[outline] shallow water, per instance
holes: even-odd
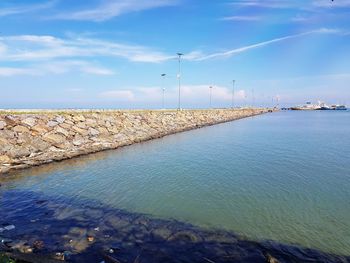
[[[31,196],[44,196],[54,202],[67,201],[72,203],[86,200],[97,207],[106,206],[134,213],[146,213],[158,218],[171,218],[208,228],[220,228],[233,231],[253,239],[269,239],[289,244],[295,244],[337,254],[350,255],[350,245],[350,112],[320,111],[306,112],[296,111],[273,113],[182,133],[116,150],[87,156],[72,160],[23,171],[1,179],[3,185],[0,189],[3,205],[11,195],[11,203],[6,203],[6,210],[15,216],[17,207],[23,205],[23,192],[30,201]],[[16,192],[21,194],[16,203]]]

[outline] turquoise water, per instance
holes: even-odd
[[[350,112],[318,111],[307,112],[297,111],[289,111],[263,115],[182,133],[116,150],[83,157],[69,161],[31,169],[18,173],[6,181],[2,188],[3,193],[17,190],[30,191],[54,199],[67,198],[72,201],[86,199],[131,212],[146,213],[158,218],[172,218],[209,228],[224,228],[254,239],[270,239],[289,244],[294,244],[340,254],[350,255]]]

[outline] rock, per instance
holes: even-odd
[[[105,135],[108,134],[108,130],[107,129],[103,127],[99,127],[98,130],[100,133],[101,134]]]
[[[14,131],[18,133],[30,133],[30,131],[27,127],[19,125],[18,125],[14,127],[13,130]]]
[[[82,129],[86,129],[87,127],[85,123],[84,122],[80,122],[76,124],[76,126]]]
[[[7,164],[11,162],[11,158],[10,158],[6,155],[0,155],[0,164]]]
[[[31,146],[39,151],[43,152],[44,151],[50,147],[52,145],[47,142],[43,140],[38,136],[36,136],[36,138],[35,136],[31,142]]]
[[[90,127],[88,131],[91,136],[96,136],[100,134],[100,132],[99,131],[95,129]]]
[[[22,119],[22,123],[27,125],[31,127],[35,126],[36,122],[36,119],[32,117],[29,117],[27,118],[23,120]]]
[[[55,121],[59,123],[60,124],[62,124],[65,120],[66,119],[62,116],[57,116],[55,119]]]
[[[61,126],[56,126],[55,129],[56,132],[59,133],[60,133],[67,137],[69,136],[69,132],[65,129],[60,127]]]
[[[279,261],[275,258],[269,254],[267,254],[266,257],[267,263],[279,263]]]
[[[4,129],[6,126],[7,125],[5,121],[0,121],[0,130]]]
[[[17,118],[13,117],[15,116],[7,115],[4,120],[8,126],[15,126],[17,123]]]
[[[58,146],[62,144],[66,141],[66,137],[64,135],[52,133],[48,133],[43,136],[43,140],[46,141],[55,146]]]
[[[7,155],[11,158],[18,158],[30,156],[30,152],[29,149],[21,146],[16,145],[12,147],[7,151]]]
[[[36,240],[35,242],[34,240],[33,247],[33,248],[37,250],[41,250],[43,249],[45,245],[43,241],[41,240]]]
[[[82,115],[75,115],[74,114],[73,119],[75,122],[80,122],[85,121],[85,117]]]
[[[85,143],[85,139],[82,137],[78,135],[79,136],[75,136],[72,142],[74,144],[72,145],[79,146]]]
[[[45,133],[49,130],[48,129],[46,126],[39,124],[37,125],[36,125],[31,128],[33,132],[34,131],[40,133]]]
[[[46,126],[53,127],[59,124],[57,121],[52,121],[52,120],[48,122],[47,124],[48,125]]]
[[[87,136],[88,135],[88,131],[84,129],[78,128],[80,127],[73,126],[72,129],[76,132],[82,135],[83,136]]]

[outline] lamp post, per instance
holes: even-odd
[[[232,83],[232,97],[231,106],[233,110],[234,107],[234,90],[235,80],[233,80]]]
[[[166,75],[164,72],[162,75],[161,73],[162,81],[162,109],[165,109],[165,88],[164,83],[165,81],[164,80]]]
[[[178,110],[181,110],[181,56],[183,56],[183,54],[181,53],[177,53],[178,57],[178,76],[177,74],[178,80]]]
[[[212,91],[213,87],[211,86],[209,87],[210,93],[210,108],[212,108]]]

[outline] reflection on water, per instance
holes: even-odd
[[[145,213],[157,218],[167,219],[171,218],[208,228],[219,228],[233,231],[254,239],[270,239],[290,244],[296,244],[338,254],[350,254],[350,211],[348,207],[350,181],[348,156],[350,156],[350,112],[281,112],[237,121],[170,136],[113,151],[99,153],[14,173],[2,180],[3,186],[0,191],[4,196],[19,191],[26,193],[29,201],[31,193],[50,197],[51,201],[58,203],[68,200],[73,203],[88,199],[89,204],[100,208],[105,206],[134,213]],[[16,215],[16,203],[12,203],[9,209]]]
[[[72,202],[68,199],[61,199],[59,203],[54,196],[39,195],[32,192],[15,190],[6,192],[3,196],[4,201],[0,207],[3,222],[10,222],[16,226],[15,230],[8,231],[2,234],[3,239],[12,238],[11,246],[21,251],[36,244],[42,244],[34,249],[34,253],[21,254],[29,261],[37,262],[40,255],[43,263],[58,255],[65,255],[69,262],[118,262],[140,262],[144,263],[185,262],[193,263],[198,262],[257,262],[266,263],[267,259],[273,257],[282,262],[347,262],[350,257],[332,255],[309,249],[284,245],[270,241],[256,242],[247,240],[230,232],[221,230],[205,230],[192,225],[172,220],[155,219],[145,215],[114,209],[90,200],[83,200]]]

